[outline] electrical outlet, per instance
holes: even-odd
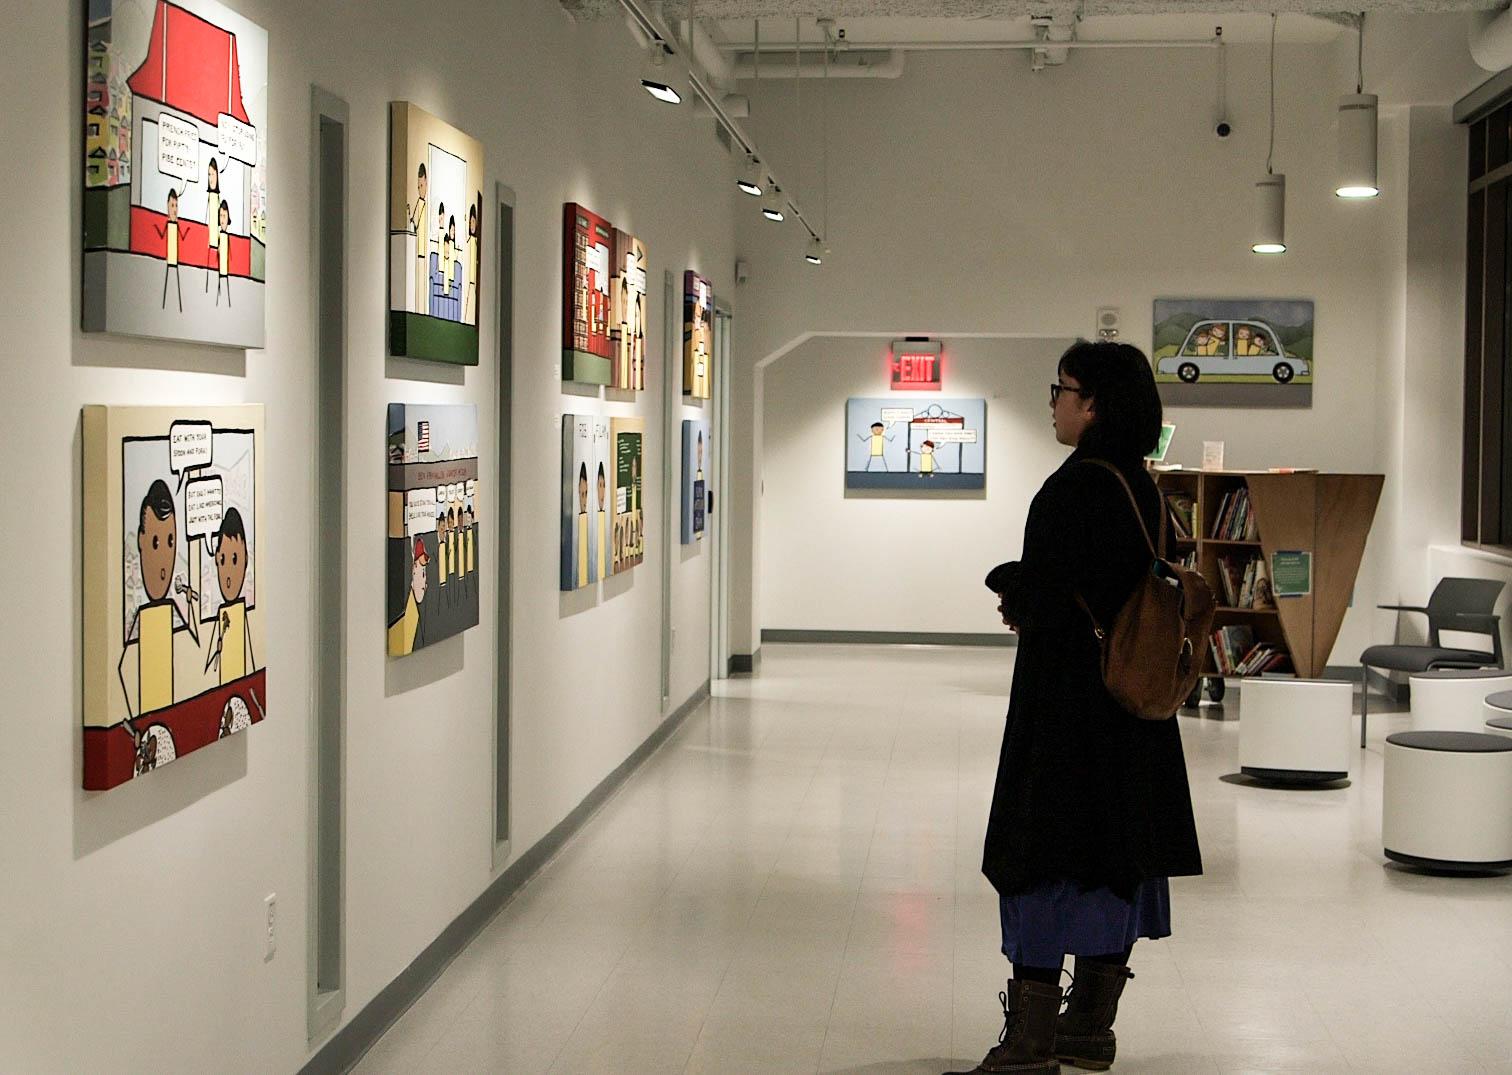
[[[276,894],[271,893],[265,897],[265,907],[266,929],[264,962],[270,961],[276,953]]]

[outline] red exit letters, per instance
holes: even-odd
[[[890,382],[892,390],[921,391],[939,391],[942,385],[942,346],[938,341],[900,340],[893,342],[890,363]]]

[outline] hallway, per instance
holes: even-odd
[[[759,677],[727,681],[480,935],[360,1064],[359,1072],[849,1072],[890,1075],[972,1066],[996,1039],[1006,962],[998,953],[996,897],[977,869],[1011,674],[1012,650],[767,645]],[[1238,700],[1232,691],[1226,709],[1181,718],[1207,875],[1173,882],[1174,938],[1138,946],[1119,1022],[1119,1072],[1512,1072],[1512,879],[1429,878],[1383,866],[1379,843],[1382,737],[1406,725],[1404,715],[1371,720],[1371,746],[1345,789],[1283,792],[1220,780],[1237,770]]]

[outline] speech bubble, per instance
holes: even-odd
[[[182,477],[184,472],[210,465],[213,460],[213,425],[207,421],[180,421],[170,424],[170,472],[181,476],[180,488],[183,484]]]
[[[930,430],[927,438],[936,444],[947,444],[951,443],[964,444],[976,444],[978,439],[976,430],[942,429],[938,430]]]
[[[406,533],[412,537],[422,534],[434,532],[436,528],[436,500],[435,491],[428,489],[417,489],[409,492],[406,499]]]
[[[888,424],[912,421],[914,411],[908,407],[883,407],[880,412],[880,420]]]
[[[607,294],[609,286],[609,265],[610,261],[608,248],[600,244],[587,248],[586,263],[589,270],[596,274],[595,281],[596,290]]]
[[[186,503],[186,534],[192,538],[197,537],[210,538],[219,531],[224,517],[224,492],[222,479],[217,476],[190,480],[187,484]]]
[[[218,143],[220,151],[229,157],[251,166],[256,164],[256,133],[254,128],[227,114],[221,113],[218,117]]]
[[[626,273],[626,279],[629,290],[635,293],[645,294],[648,289],[647,272],[640,267],[628,266]]]
[[[179,178],[187,182],[196,182],[199,178],[199,130],[196,124],[182,120],[164,111],[158,118],[158,168],[161,173]]]

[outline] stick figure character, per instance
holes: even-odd
[[[426,594],[428,581],[427,568],[430,558],[421,536],[415,536],[411,574],[411,585],[402,613],[388,628],[389,653],[397,657],[412,653],[417,644],[424,645],[423,629],[424,623],[421,610]]]
[[[882,421],[871,423],[869,433],[856,433],[857,438],[865,442],[869,442],[869,454],[867,464],[864,470],[870,472],[874,463],[880,462],[884,473],[889,469],[884,455],[886,442],[894,441],[894,436],[886,434],[887,427]]]
[[[216,538],[214,560],[222,601],[210,636],[205,671],[218,664],[221,685],[225,685],[248,675],[257,668],[246,620],[247,607],[243,595],[250,554],[244,523],[238,508],[227,508]]]
[[[221,200],[218,212],[219,227],[217,244],[219,276],[217,283],[216,305],[219,305],[222,287],[224,286],[226,300],[229,309],[231,302],[229,279],[230,236],[229,232],[230,220],[230,211],[227,201]]]
[[[920,474],[925,477],[932,477],[935,473],[935,445],[933,441],[927,440],[921,444],[920,469]]]
[[[219,167],[216,158],[212,155],[207,162],[206,175],[206,215],[207,231],[205,289],[207,294],[211,274],[210,269],[213,264],[212,258],[218,256],[221,230],[219,213],[221,200],[220,194]]]
[[[166,296],[169,274],[173,274],[178,302],[179,312],[183,313],[179,253],[180,241],[188,235],[188,228],[180,223],[178,216],[179,200],[177,190],[170,188],[166,200],[166,220],[162,226],[154,226],[159,236],[165,240],[165,272],[161,307],[166,310]]]

